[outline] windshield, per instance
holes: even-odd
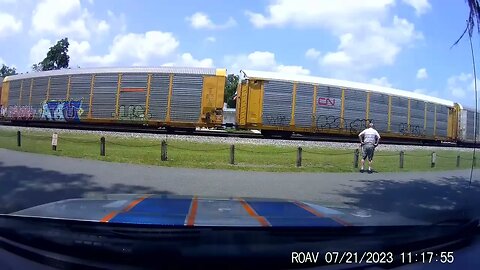
[[[92,235],[109,232],[107,236],[149,241],[144,230],[155,228],[196,229],[219,228],[246,231],[226,239],[251,239],[255,245],[281,243],[269,237],[283,236],[300,245],[283,250],[290,267],[302,267],[303,252],[320,250],[325,263],[330,250],[306,245],[298,234],[316,232],[311,238],[348,251],[347,243],[360,243],[357,249],[395,249],[399,259],[403,247],[428,250],[433,241],[469,238],[479,216],[480,180],[476,148],[479,140],[476,59],[478,48],[477,22],[480,6],[476,0],[455,3],[399,0],[379,1],[309,1],[271,0],[245,4],[209,1],[151,2],[74,0],[0,1],[0,187],[0,236],[10,248],[16,243],[72,256],[81,252],[54,237],[72,237],[79,232],[55,223],[73,222]],[[219,240],[211,253],[224,251],[227,257],[241,249],[227,248],[250,240],[225,243]],[[244,258],[276,254],[273,247],[246,254]],[[281,231],[260,237],[250,230]],[[194,258],[212,258],[200,247]],[[434,251],[441,265],[442,252],[453,252],[454,248]],[[32,239],[52,241],[51,245],[34,244]],[[130,255],[140,256],[141,252],[132,247]],[[129,232],[118,233],[116,225]],[[208,233],[204,239],[218,239]]]

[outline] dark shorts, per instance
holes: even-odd
[[[367,144],[363,145],[363,157],[362,157],[364,160],[368,158],[369,161],[372,161],[373,159],[375,148],[376,147],[372,144]]]

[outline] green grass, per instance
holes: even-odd
[[[0,131],[0,148],[29,152],[116,162],[177,167],[203,168],[260,171],[287,172],[351,172],[359,170],[353,168],[353,157],[354,149],[303,148],[302,167],[296,168],[296,148],[275,146],[241,144],[235,145],[235,165],[229,165],[229,145],[221,144],[190,142],[168,139],[168,161],[160,161],[160,139],[134,138],[127,138],[111,136],[106,136],[106,156],[100,156],[100,135],[94,134],[59,133],[57,152],[51,149],[51,134],[42,132],[22,132],[22,147],[17,146],[16,132],[10,131]],[[453,151],[437,151],[437,163],[435,168],[430,167],[430,157],[431,151],[405,151],[404,169],[399,169],[399,153],[390,151],[376,151],[374,168],[380,172],[419,171],[437,171],[444,170],[465,169],[471,166],[472,152],[459,152]],[[458,154],[462,157],[460,168],[456,168],[456,158]]]

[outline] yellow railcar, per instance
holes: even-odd
[[[308,134],[332,134],[348,136],[356,135],[367,126],[368,122],[373,122],[377,130],[381,133],[382,137],[445,141],[455,141],[458,137],[458,129],[460,106],[453,102],[416,93],[378,86],[317,77],[294,75],[288,75],[280,73],[246,70],[241,72],[242,79],[237,95],[237,124],[240,129],[256,129],[261,130],[263,134],[270,135],[274,134],[289,136],[294,132]]]
[[[201,68],[159,67],[157,68],[112,68],[90,69],[71,69],[24,74],[5,77],[3,81],[2,100],[2,115],[7,119],[14,121],[43,121],[124,124],[133,124],[170,127],[190,128],[201,127],[216,127],[222,125],[222,113],[226,75],[226,69]]]

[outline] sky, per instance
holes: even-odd
[[[69,37],[70,67],[100,67],[159,66],[165,65],[227,68],[228,72],[238,74],[241,69],[250,69],[309,75],[369,83],[417,92],[458,102],[467,107],[474,106],[474,84],[471,54],[468,39],[464,39],[457,46],[451,47],[464,30],[469,9],[464,1],[422,0],[273,0],[242,1],[238,0],[221,1],[215,0],[193,1],[61,0],[0,0],[0,63],[16,67],[18,72],[31,72],[31,65],[44,59],[49,48],[62,38]],[[475,35],[473,42],[480,63],[480,39]]]

